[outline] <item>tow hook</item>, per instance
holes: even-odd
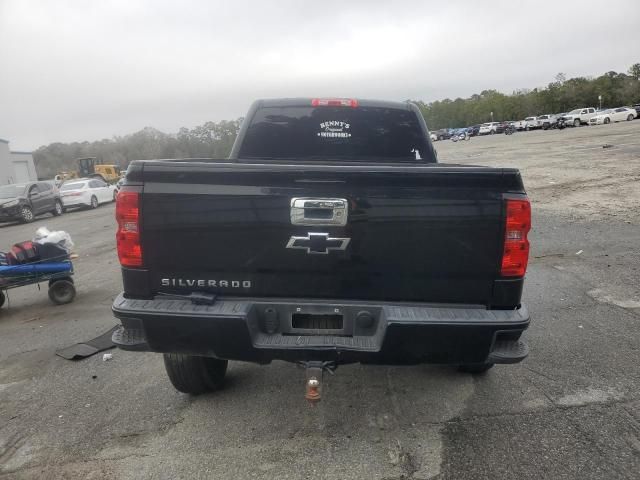
[[[321,400],[322,396],[323,373],[326,372],[333,374],[337,366],[334,362],[312,361],[301,362],[301,365],[305,368],[306,376],[305,398],[313,407]]]

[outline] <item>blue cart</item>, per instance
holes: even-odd
[[[42,260],[24,264],[0,266],[0,308],[6,301],[6,290],[23,286],[48,282],[48,294],[51,301],[58,305],[70,303],[74,300],[76,292],[73,280],[74,269],[69,255],[52,259]]]

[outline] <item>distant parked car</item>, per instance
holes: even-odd
[[[527,122],[524,120],[520,120],[522,121],[516,121],[514,122],[514,126],[516,130],[521,131],[526,129]]]
[[[470,136],[477,136],[479,133],[480,126],[479,124],[477,125],[469,126],[467,129],[468,132]]]
[[[99,204],[114,201],[117,194],[116,189],[114,185],[110,185],[99,179],[83,179],[65,183],[61,186],[60,190],[64,207],[66,208],[75,207],[82,207],[97,208]]]
[[[634,104],[633,107],[636,111],[637,114],[636,119],[640,119],[640,103],[636,104]]]
[[[488,122],[490,123],[485,123],[480,126],[479,131],[479,135],[490,135],[498,133],[498,126],[501,122]]]
[[[114,198],[118,197],[117,196],[124,183],[125,178],[123,177],[115,184],[114,189],[115,187]],[[434,139],[432,138],[431,138],[432,140]],[[431,135],[433,135],[432,133]]]
[[[506,121],[500,122],[499,123],[496,130],[496,133],[504,133],[504,132],[507,128],[508,127],[515,124],[515,122],[511,120],[510,121]]]
[[[505,122],[504,131],[505,134],[507,135],[511,135],[516,132],[515,123],[517,122],[513,121],[508,121],[510,122]]]
[[[583,124],[589,124],[590,119],[596,115],[596,108],[588,107],[586,108],[581,108],[573,110],[568,113],[564,116],[565,123],[569,126],[570,125],[577,127]]]
[[[531,117],[527,117],[524,119],[525,125],[525,130],[531,130],[536,129],[541,127],[541,125],[538,121],[537,117],[533,116],[529,116]]]
[[[52,182],[30,182],[28,183],[4,185],[0,187],[0,221],[20,220],[25,223],[33,221],[36,216],[46,213],[51,213],[57,216],[63,214],[63,207],[58,190]]]
[[[437,141],[438,139],[437,135],[433,132],[431,132],[429,133],[431,141]],[[119,189],[118,184],[123,180],[120,180],[116,186],[119,191]]]
[[[451,133],[450,129],[440,129],[432,133],[436,134],[437,140],[445,140],[450,139],[451,135]]]
[[[543,130],[548,130],[546,129],[553,128],[557,123],[558,119],[555,115],[551,114],[545,114],[537,117],[537,121],[540,126]]]
[[[620,107],[613,109],[609,109],[599,112],[589,120],[589,124],[592,125],[608,124],[612,122],[629,121],[633,120],[637,115],[636,110],[629,107]]]
[[[467,128],[457,128],[459,129],[455,129],[451,132],[452,134],[450,139],[454,142],[456,142],[459,140],[468,140],[470,139],[470,135]]]

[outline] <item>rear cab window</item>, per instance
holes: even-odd
[[[238,154],[238,158],[272,160],[284,159],[317,160],[434,162],[433,153],[425,133],[415,112],[409,109],[361,106],[356,107],[310,106],[264,106],[256,110],[247,129]]]

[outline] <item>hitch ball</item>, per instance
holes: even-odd
[[[320,388],[320,381],[315,377],[310,377],[307,382],[305,396],[306,400],[307,400],[313,404],[317,403],[321,399]]]

